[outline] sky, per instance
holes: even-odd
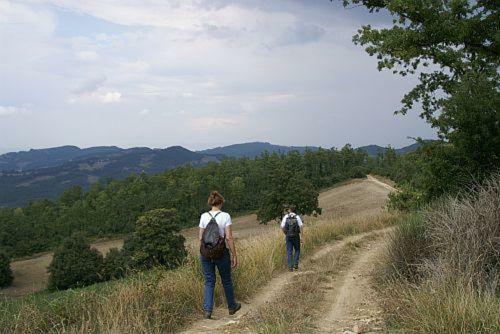
[[[253,141],[266,141],[283,145],[339,147],[349,143],[356,147],[368,144],[403,146],[413,142],[409,137],[431,138],[435,136],[431,127],[418,117],[419,109],[405,116],[392,114],[401,106],[401,97],[417,83],[415,78],[401,78],[388,71],[378,72],[376,60],[352,43],[352,37],[361,25],[388,26],[392,19],[386,14],[371,14],[361,7],[344,9],[339,1],[319,0],[84,0],[38,0],[10,1],[0,0],[0,152],[67,145],[84,147],[110,145],[124,147],[143,146],[161,148],[176,145],[197,149]]]

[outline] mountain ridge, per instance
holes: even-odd
[[[264,152],[275,153],[286,153],[292,151],[298,151],[302,153],[308,150],[316,150],[320,147],[274,145],[266,142],[250,142],[197,151],[192,151],[180,146],[172,146],[165,148],[134,147],[126,149],[114,146],[99,146],[80,149],[76,146],[69,145],[37,150],[33,149],[27,151],[11,152],[0,155],[0,206],[21,206],[33,201],[45,198],[55,198],[63,191],[74,185],[78,185],[88,190],[93,183],[109,179],[122,179],[132,174],[146,173],[151,174],[159,173],[169,169],[184,165],[203,166],[211,162],[219,162],[225,158],[230,157],[238,158],[245,157],[252,158],[260,155]],[[387,149],[376,145],[371,145],[357,148],[372,156]],[[415,144],[395,150],[400,154],[416,149]]]

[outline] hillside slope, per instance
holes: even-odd
[[[389,190],[370,179],[357,179],[321,192],[318,202],[323,209],[322,219],[365,216],[372,216],[380,213],[385,203]],[[12,267],[15,278],[12,286],[0,291],[0,295],[15,297],[24,295],[28,293],[41,290],[46,286],[48,279],[46,269],[52,258],[52,253],[46,253],[30,258],[13,262]],[[247,239],[267,233],[277,228],[276,224],[261,225],[257,221],[255,214],[234,218],[233,223],[234,235],[237,240]],[[121,247],[124,241],[120,239],[95,243],[93,246],[105,254],[110,247]],[[189,244],[197,241],[197,228],[189,228],[182,232]]]
[[[384,153],[387,151],[387,147],[383,147],[378,145],[368,145],[366,146],[358,147],[357,150],[360,150],[365,152],[370,156],[375,156],[380,153]],[[395,149],[395,153],[399,155],[412,152],[418,149],[422,145],[419,143],[415,143],[401,148]]]
[[[221,157],[193,152],[177,145],[166,149],[134,148],[125,150],[112,148],[94,148],[89,151],[70,148],[58,149],[45,155],[41,152],[33,152],[30,159],[24,159],[22,165],[32,167],[36,165],[36,161],[35,157],[41,155],[47,158],[41,160],[40,164],[50,165],[67,159],[64,163],[57,166],[16,171],[0,171],[0,206],[20,206],[32,201],[45,198],[54,198],[66,189],[75,185],[79,185],[86,189],[92,184],[98,181],[103,181],[109,178],[122,179],[132,174],[147,173],[159,173],[171,168],[187,164],[195,166],[202,166],[212,161],[219,162]],[[10,161],[22,161],[14,158]],[[94,154],[90,158],[86,154]],[[68,159],[71,154],[74,158]],[[67,152],[73,152],[68,156]],[[31,163],[31,157],[35,160]],[[22,166],[17,163],[17,167]]]
[[[227,156],[239,158],[240,157],[247,157],[252,158],[260,155],[265,152],[272,153],[287,153],[291,151],[297,151],[303,153],[308,149],[317,151],[318,147],[310,147],[288,146],[276,145],[266,142],[250,142],[246,143],[237,144],[198,151],[199,153],[208,154],[221,154]]]

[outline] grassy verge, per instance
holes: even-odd
[[[500,298],[490,293],[480,293],[469,286],[463,285],[455,280],[447,282],[435,281],[429,281],[417,286],[400,282],[393,282],[384,289],[385,305],[390,317],[389,326],[397,332],[410,333],[441,333],[445,334],[474,333],[500,333]]]
[[[399,332],[410,333],[500,333],[500,176],[495,176],[487,183],[460,197],[443,199],[423,211],[408,218],[396,228],[388,254],[387,267],[380,272],[381,283],[381,293],[390,325]]]
[[[0,333],[161,333],[175,331],[194,319],[201,317],[203,281],[197,251],[192,251],[187,262],[178,269],[171,271],[157,270],[135,275],[119,281],[105,283],[86,288],[48,294],[44,293],[32,295],[20,299],[0,301]],[[240,264],[234,275],[237,298],[243,299],[250,296],[278,273],[286,269],[283,236],[280,231],[276,230],[267,235],[239,242],[238,247]],[[374,217],[327,220],[313,220],[308,225],[304,240],[304,253],[306,254],[315,247],[343,236],[381,228],[390,225],[397,217],[387,214]],[[216,304],[221,305],[223,297],[221,287],[217,285]]]

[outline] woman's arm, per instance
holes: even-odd
[[[231,257],[231,267],[234,268],[237,266],[237,260],[236,249],[234,243],[231,226],[230,225],[225,228],[225,233],[228,246],[232,256]]]
[[[204,228],[199,228],[199,240],[201,243],[202,239],[203,233],[204,232]]]

